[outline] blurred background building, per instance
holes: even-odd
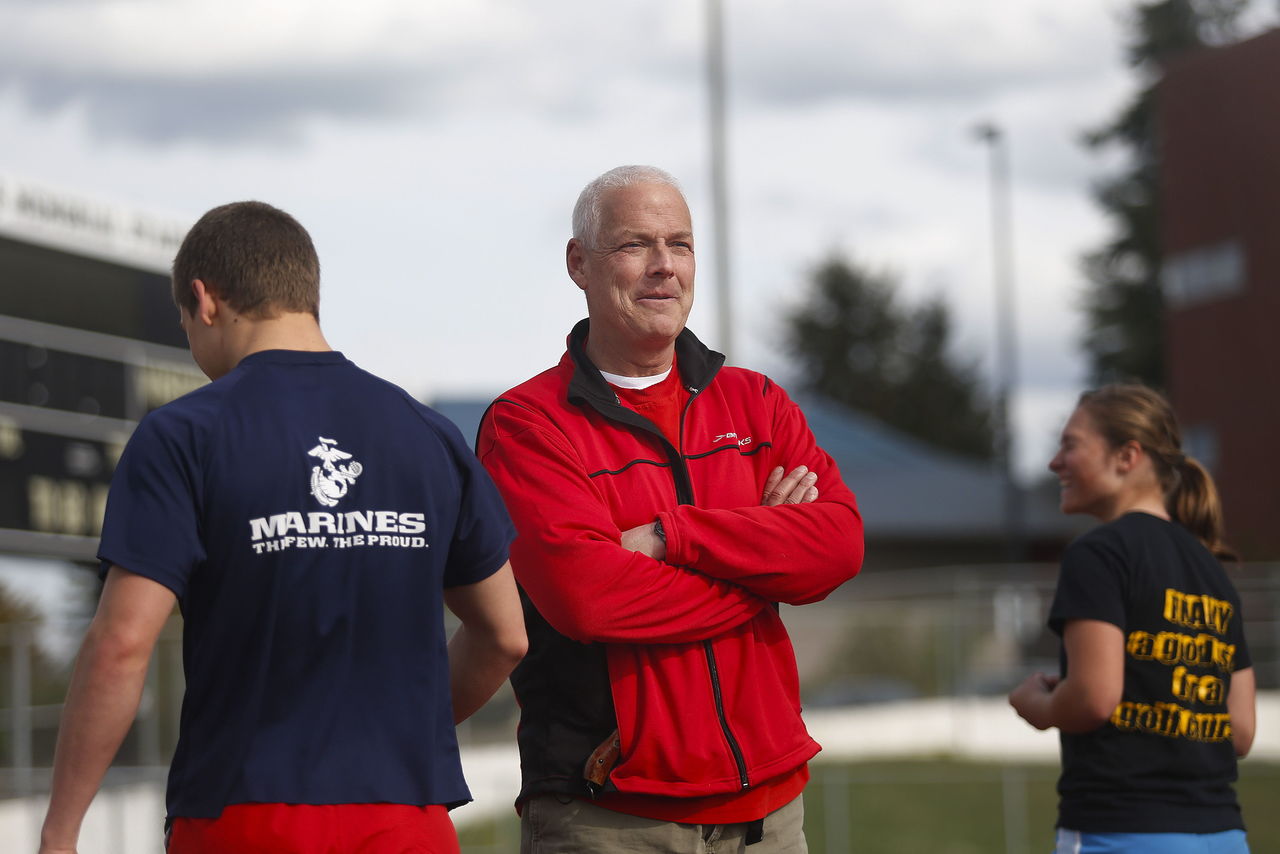
[[[1191,453],[1205,461],[1222,491],[1229,539],[1247,559],[1280,559],[1280,392],[1280,346],[1276,330],[1280,317],[1280,94],[1280,29],[1232,45],[1190,53],[1173,62],[1158,90],[1163,221],[1161,225],[1169,391],[1184,428]]]
[[[171,300],[167,268],[187,225],[0,176],[0,551],[93,560],[113,467],[136,423],[147,412],[206,381],[193,364]]]
[[[860,412],[810,393],[794,394],[820,446],[834,458],[845,481],[857,495],[867,540],[866,570],[875,571],[980,563],[1003,563],[1008,556],[1003,473],[987,462],[933,447]],[[1089,526],[1086,519],[1065,516],[1057,510],[1057,485],[1043,482],[1022,489],[1024,553],[1028,560],[1054,561],[1069,540]],[[431,401],[431,405],[459,426],[465,436],[473,442],[489,399],[449,397]]]

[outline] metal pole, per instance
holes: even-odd
[[[1029,851],[1027,786],[1028,782],[1025,771],[1019,767],[1006,766],[1002,770],[1002,805],[1004,824],[1005,854],[1025,854]]]
[[[10,677],[11,681],[13,766],[15,790],[18,795],[29,795],[33,790],[33,764],[32,665],[33,629],[31,623],[15,623],[10,626],[11,658]]]
[[[725,103],[725,66],[724,33],[721,0],[707,0],[707,64],[712,203],[714,224],[713,256],[715,260],[718,314],[717,321],[719,348],[730,362],[733,357],[732,328],[732,312],[730,288],[731,278],[729,243],[730,230],[727,183],[727,157]]]
[[[853,800],[850,795],[849,771],[847,765],[842,763],[838,765],[820,766],[824,783],[824,851],[829,852],[853,852],[850,830]]]
[[[1007,558],[1012,562],[1024,559],[1024,535],[1021,496],[1013,475],[1014,439],[1010,409],[1010,399],[1018,377],[1012,250],[1011,188],[1008,145],[1003,130],[989,121],[978,126],[975,132],[989,150],[992,254],[996,317],[996,451],[1003,487],[1003,511]]]

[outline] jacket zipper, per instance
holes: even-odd
[[[674,447],[653,422],[624,408],[615,393],[611,402],[620,412],[636,418],[619,417],[604,410],[598,410],[608,417],[642,428],[656,436],[671,449],[672,472],[678,503],[692,505],[694,501],[693,488],[683,454],[683,437],[685,418],[695,398],[701,393],[702,389],[687,386],[690,395],[681,413],[679,424],[679,445]],[[751,785],[744,756],[739,743],[731,729],[725,712],[720,681],[713,648],[710,640],[703,640],[703,644],[718,722],[734,759],[741,789],[746,790]]]
[[[739,743],[732,731],[725,712],[717,664],[712,644],[709,639],[702,642],[712,688],[716,714],[723,734],[733,756],[738,774],[740,788],[744,790],[750,788],[750,781],[744,756]],[[690,396],[681,414],[679,426],[679,438],[680,446],[677,450],[677,461],[684,474],[684,481],[688,485],[689,495],[677,497],[684,503],[693,504],[692,484],[683,455],[683,433],[686,414],[700,390],[695,388],[689,388]],[[678,484],[676,492],[680,492]]]
[[[704,640],[703,645],[708,665],[717,715],[720,725],[734,758],[739,778],[740,788],[745,790],[750,787],[750,780],[747,771],[745,760],[738,742],[729,725],[724,709],[718,670],[712,645],[710,640]]]

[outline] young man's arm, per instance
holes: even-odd
[[[478,583],[447,588],[444,593],[446,604],[462,623],[449,642],[452,699],[455,724],[463,721],[489,700],[524,656],[528,646],[521,604],[509,561],[498,571]]]
[[[109,571],[98,608],[84,640],[74,668],[60,724],[54,764],[50,802],[41,836],[41,854],[58,854],[75,851],[82,820],[136,714],[152,651],[162,628],[175,607],[175,594],[159,583],[114,566]]]

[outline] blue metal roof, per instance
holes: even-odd
[[[811,395],[795,395],[819,444],[837,462],[843,478],[857,496],[868,537],[988,539],[1000,539],[1004,529],[1003,480],[994,463],[970,459],[934,447],[906,435],[872,417],[829,400]],[[1022,508],[1025,531],[1030,536],[1068,538],[1082,526],[1059,513],[1052,496],[1039,489],[1024,491]],[[451,397],[438,399],[430,405],[455,423],[469,442],[473,442],[481,419],[490,401],[482,399]]]

